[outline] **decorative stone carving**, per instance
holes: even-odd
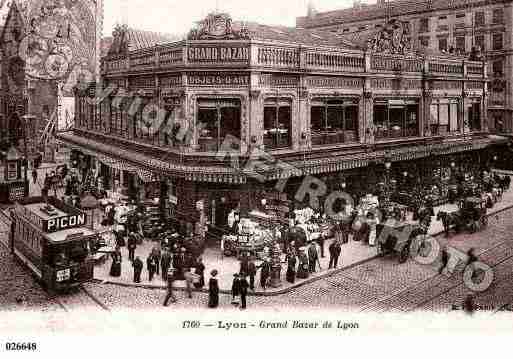
[[[252,90],[251,89],[250,94],[251,99],[256,100],[258,100],[261,94],[261,91],[259,90]]]
[[[211,13],[203,20],[199,22],[197,28],[191,30],[188,36],[188,40],[246,40],[250,39],[248,28],[243,24],[238,30],[234,30],[232,26],[232,19],[230,15],[225,13]]]
[[[410,26],[408,22],[404,22],[396,19],[393,19],[373,37],[368,40],[368,48],[371,52],[387,54],[399,54],[404,55],[412,52]]]
[[[364,93],[363,94],[365,99],[371,99],[373,98],[373,94],[372,91],[364,91]]]

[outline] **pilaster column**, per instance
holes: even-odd
[[[483,89],[481,104],[481,112],[480,116],[481,120],[481,129],[486,132],[490,131],[489,130],[488,113],[488,89],[487,82],[484,82]]]
[[[419,125],[420,135],[423,137],[427,137],[431,136],[430,116],[431,106],[433,98],[433,94],[431,89],[425,88],[423,93],[422,104],[421,102],[422,108],[421,114],[419,120]]]
[[[249,138],[249,152],[253,151],[253,149],[258,148],[262,148],[263,144],[263,130],[264,132],[263,124],[263,106],[261,93],[260,89],[250,90],[249,102],[250,101],[249,119],[247,122],[248,126]]]
[[[311,148],[310,117],[310,113],[309,109],[310,105],[309,100],[309,93],[307,87],[302,87],[299,91],[299,121],[296,123],[299,123],[299,131],[297,131],[299,137],[298,140],[299,149],[304,150],[308,150]]]
[[[468,133],[470,132],[469,113],[468,109],[470,104],[470,102],[465,91],[463,91],[462,94],[462,109],[461,113],[462,115],[461,124],[462,132],[464,133]]]
[[[374,135],[373,112],[373,93],[369,89],[365,89],[363,93],[363,98],[360,105],[360,111],[361,115],[359,117],[360,121],[359,130],[360,143],[364,143],[371,144],[375,142]]]

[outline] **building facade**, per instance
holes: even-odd
[[[65,119],[59,119],[67,103],[66,98],[73,98],[73,91],[77,78],[84,76],[93,81],[98,79],[100,66],[99,43],[101,38],[103,9],[101,0],[81,0],[73,2],[64,2],[53,0],[11,0],[0,38],[0,48],[2,53],[1,78],[2,98],[0,112],[1,120],[0,125],[3,141],[21,148],[27,142],[28,152],[34,154],[44,150],[51,135]],[[26,128],[26,139],[21,141]]]
[[[297,26],[301,28],[323,30],[346,35],[355,34],[382,27],[386,19],[399,19],[408,23],[411,38],[417,47],[437,52],[471,53],[472,48],[479,49],[487,61],[490,84],[488,102],[488,123],[491,130],[501,133],[513,133],[513,121],[512,117],[513,99],[513,0],[459,0],[455,1],[435,0],[414,1],[410,0],[378,0],[376,4],[368,5],[356,0],[353,7],[324,13],[317,13],[311,8],[308,15],[297,19]]]
[[[178,215],[190,221],[205,221],[221,225],[227,209],[238,206],[243,214],[259,207],[265,197],[298,203],[308,199],[296,195],[306,179],[326,184],[325,193],[344,182],[348,192],[358,197],[374,190],[385,174],[384,162],[391,161],[393,174],[408,172],[402,180],[415,183],[417,177],[430,181],[445,178],[453,160],[467,168],[485,160],[487,152],[495,142],[487,135],[487,72],[483,62],[472,62],[460,57],[419,57],[400,48],[400,54],[363,51],[358,45],[326,32],[236,23],[226,14],[211,14],[184,41],[154,45],[130,50],[126,27],[116,29],[111,50],[102,62],[102,83],[76,92],[76,125],[72,132],[60,134],[59,139],[98,162],[99,172],[109,176],[112,169],[131,178],[138,177],[146,182],[155,182],[167,191],[165,196]],[[376,49],[383,45],[378,35],[375,41]]]

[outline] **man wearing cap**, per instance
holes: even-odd
[[[185,269],[184,276],[186,284],[186,291],[188,295],[188,298],[192,298],[193,277],[193,276],[189,267],[188,267],[186,268]]]
[[[167,306],[170,299],[174,304],[176,301],[176,297],[174,296],[173,289],[173,285],[175,278],[174,273],[174,269],[170,268],[167,273],[167,282],[168,286],[167,290],[167,294],[163,306]]]
[[[142,260],[138,256],[133,260],[132,264],[134,269],[134,280],[133,278],[134,283],[140,283],[141,279],[141,275],[143,267],[144,266]]]

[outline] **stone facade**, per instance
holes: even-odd
[[[500,132],[513,133],[512,111],[513,107],[513,54],[513,2],[509,0],[484,1],[480,0],[460,1],[429,1],[391,0],[387,6],[386,0],[374,5],[358,4],[353,8],[325,13],[314,13],[310,12],[310,16],[297,18],[297,27],[324,30],[347,36],[383,26],[384,21],[388,18],[402,19],[410,24],[412,41],[419,48],[424,47],[431,52],[440,52],[444,49],[448,52],[452,46],[455,52],[471,53],[472,47],[480,47],[486,57],[490,79],[488,106],[489,127]]]
[[[398,52],[378,53],[365,51],[355,44],[325,32],[250,24],[233,23],[227,14],[214,14],[201,23],[203,28],[194,30],[188,40],[129,50],[127,28],[119,27],[114,34],[113,46],[102,62],[102,82],[76,92],[77,120],[73,132],[60,135],[61,140],[91,156],[101,155],[126,165],[127,171],[134,166],[154,172],[158,177],[172,179],[178,212],[191,218],[198,216],[196,203],[201,200],[208,216],[215,216],[215,207],[222,197],[240,205],[245,211],[258,205],[259,199],[278,182],[286,187],[307,176],[329,176],[380,165],[387,159],[397,162],[481,150],[491,145],[486,124],[486,94],[487,74],[483,63],[469,61],[462,57],[421,57],[398,46]]]

